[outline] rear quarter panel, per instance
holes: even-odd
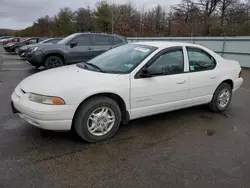
[[[201,48],[202,48],[207,51],[216,59],[217,63],[216,69],[218,77],[217,76],[218,80],[217,78],[218,87],[223,81],[227,80],[231,80],[234,82],[236,82],[238,79],[239,72],[241,71],[241,67],[239,63],[239,62],[232,60],[225,59],[213,51],[209,49],[205,48],[201,46]]]
[[[222,58],[219,65],[219,71],[221,75],[220,78],[220,83],[226,80],[231,80],[235,83],[238,79],[239,74],[241,70],[240,64],[236,61],[224,59]]]

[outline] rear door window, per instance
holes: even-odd
[[[111,40],[110,36],[102,35],[95,35],[95,45],[98,46],[107,46],[111,45]]]
[[[201,71],[211,70],[215,68],[216,66],[216,60],[209,54],[201,49],[192,47],[187,47],[187,51],[189,60],[189,68],[190,72],[194,72]]]
[[[19,42],[19,40],[20,39],[16,38],[11,41],[15,42]]]
[[[34,44],[38,42],[38,39],[31,39],[27,42],[30,44]]]

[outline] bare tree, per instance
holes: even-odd
[[[221,0],[221,2],[219,4],[220,18],[220,22],[221,26],[224,26],[225,22],[225,18],[228,8],[233,6],[238,0]]]
[[[15,32],[17,36],[66,36],[74,32],[95,31],[95,29],[104,32],[114,32],[117,34],[128,36],[200,36],[235,35],[250,35],[250,0],[182,0],[181,3],[174,6],[168,12],[161,4],[150,9],[145,9],[144,5],[140,11],[130,2],[126,4],[109,4],[108,1],[103,0],[96,4],[95,9],[91,8],[80,8],[74,11],[67,7],[59,10],[57,15],[50,17],[48,16],[39,18],[33,25],[23,30]]]
[[[76,11],[75,12],[75,22],[77,30],[77,31],[81,32],[94,30],[93,29],[93,14],[89,6],[86,10],[86,8],[80,8]]]
[[[204,31],[203,33],[205,36],[209,35],[210,23],[209,25],[210,19],[212,15],[215,11],[218,5],[221,1],[222,0],[198,0],[200,1],[196,4],[200,7],[201,12],[202,11],[204,23]]]

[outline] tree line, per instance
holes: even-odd
[[[84,7],[74,10],[68,7],[61,8],[57,15],[51,16],[43,16],[33,23],[33,25],[23,30],[16,31],[11,34],[18,36],[30,37],[34,36],[63,37],[76,32],[98,32],[113,33],[125,36],[138,37],[149,36],[241,36],[250,34],[250,7],[247,1],[245,2],[241,0],[182,0],[181,3],[170,7],[166,7],[159,5],[150,9],[146,9],[144,6],[140,9],[134,7],[131,3],[118,5],[119,4],[110,4],[106,1],[99,1],[94,8]]]

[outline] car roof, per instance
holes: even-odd
[[[133,44],[137,44],[146,45],[152,46],[160,48],[165,48],[179,46],[186,46],[201,47],[200,45],[189,43],[174,42],[168,41],[159,41],[161,42],[153,41],[146,41],[142,42],[136,42],[134,43],[133,41]]]
[[[73,33],[76,35],[88,34],[99,35],[113,36],[123,37],[121,35],[111,34],[100,32],[84,32],[82,33]]]

